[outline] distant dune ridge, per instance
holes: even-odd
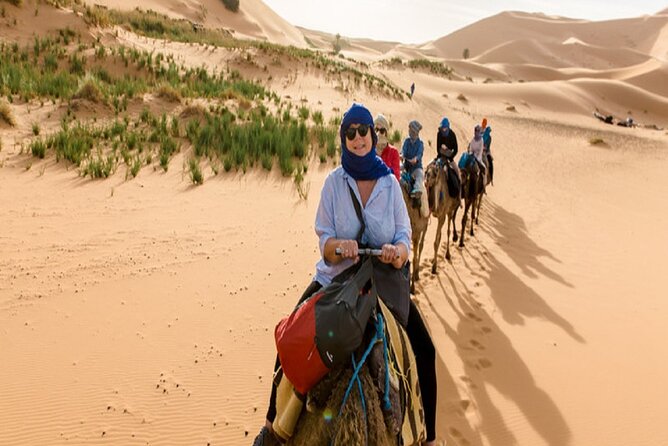
[[[93,3],[113,8],[126,9],[140,8],[144,10],[152,10],[176,18],[184,18],[214,28],[226,28],[234,31],[237,37],[253,38],[266,40],[285,45],[306,46],[302,33],[275,13],[260,0],[241,0],[237,14],[227,10],[221,0],[146,0],[97,0]]]
[[[340,164],[339,122],[353,100],[386,117],[399,150],[411,119],[423,123],[424,165],[436,156],[436,135],[443,118],[448,117],[462,153],[484,117],[490,125],[495,168],[473,236],[461,232],[461,213],[455,224],[467,247],[450,249],[452,261],[442,259],[432,275],[431,258],[445,255],[444,246],[434,247],[436,223],[428,226],[414,299],[435,342],[438,389],[437,435],[450,446],[668,446],[668,344],[666,340],[668,269],[668,8],[650,16],[595,22],[519,12],[503,12],[421,45],[339,37],[339,53],[333,53],[334,35],[293,26],[259,0],[241,0],[238,13],[228,11],[221,0],[91,0],[107,9],[151,10],[192,24],[139,13],[143,27],[98,9],[99,21],[75,1],[22,0],[22,7],[0,0],[0,215],[0,446],[64,445],[248,446],[264,422],[275,357],[274,329],[310,283],[320,254],[313,224],[322,188],[330,171]],[[639,125],[633,128],[606,124],[593,115],[619,122],[631,118]],[[348,12],[373,16],[373,9]]]

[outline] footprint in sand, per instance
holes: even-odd
[[[488,327],[482,327],[483,334],[484,333],[491,333],[492,331],[492,329]]]
[[[492,367],[492,362],[489,360],[485,358],[483,358],[478,361],[478,363],[484,368],[488,368]]]
[[[472,345],[479,350],[483,350],[486,348],[481,343],[474,339],[473,339],[471,340],[470,341],[471,346]]]

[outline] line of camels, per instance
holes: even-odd
[[[464,238],[469,210],[471,211],[470,236],[474,236],[474,222],[478,225],[478,218],[485,187],[490,183],[491,179],[489,175],[483,175],[476,163],[471,163],[466,167],[460,169],[461,181],[461,197],[452,197],[449,192],[446,177],[446,167],[436,159],[429,163],[425,170],[424,177],[424,189],[428,195],[429,213],[426,217],[420,211],[419,201],[409,196],[409,190],[402,184],[403,197],[407,207],[411,223],[413,252],[411,286],[411,293],[415,293],[415,283],[419,280],[420,260],[430,217],[437,217],[438,223],[434,245],[434,256],[432,262],[431,273],[435,274],[437,270],[439,248],[442,236],[442,230],[447,218],[447,233],[445,241],[445,259],[450,261],[450,230],[452,226],[453,242],[459,241],[459,247],[464,247]],[[455,219],[463,198],[464,202],[464,211],[461,222],[461,230],[458,236]],[[487,158],[485,155],[484,160],[488,172]]]

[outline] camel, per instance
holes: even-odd
[[[296,414],[298,418],[292,422],[292,434],[282,446],[353,446],[374,445],[381,446],[418,445],[425,439],[424,411],[422,406],[415,357],[406,333],[379,299],[378,308],[379,314],[386,316],[384,331],[388,343],[385,348],[382,340],[377,339],[377,326],[370,324],[365,340],[354,356],[359,360],[366,358],[365,351],[370,348],[370,353],[360,370],[359,383],[350,387],[353,372],[350,361],[337,366],[310,391],[302,403],[296,405],[296,409],[286,409],[285,420]],[[280,413],[282,395],[297,402],[292,385],[281,380],[277,394],[278,420],[282,417]],[[272,434],[253,444],[263,446],[280,446],[278,441]],[[351,391],[343,409],[341,409],[347,389]],[[389,401],[384,400],[386,388],[389,392]],[[389,402],[390,406],[384,409],[384,402]],[[360,390],[364,395],[364,403],[360,395]]]
[[[412,272],[410,288],[411,293],[415,294],[415,284],[419,279],[419,271],[421,254],[423,249],[424,242],[429,220],[429,212],[425,217],[420,199],[412,198],[409,194],[410,186],[402,180],[401,184],[402,186],[403,197],[407,208],[411,224],[412,234],[412,248],[413,252],[412,267]]]
[[[471,209],[471,222],[470,235],[474,237],[473,222],[477,220],[476,208],[477,202],[483,190],[483,177],[477,162],[471,162],[464,168],[460,168],[463,196],[465,202],[464,213],[462,217],[462,223],[459,244],[459,248],[464,247],[464,236],[466,228],[467,219],[469,208]]]
[[[438,251],[441,240],[441,236],[442,228],[447,218],[446,250],[445,257],[449,262],[451,258],[449,249],[450,233],[451,224],[453,229],[453,241],[457,241],[457,234],[455,220],[456,213],[460,205],[460,201],[459,197],[451,197],[448,190],[445,166],[442,165],[441,161],[433,160],[427,167],[425,174],[425,184],[429,198],[429,202],[432,215],[438,219],[438,223],[434,245],[434,257],[432,261],[432,274],[436,273],[437,267]]]

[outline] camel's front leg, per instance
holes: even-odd
[[[445,220],[444,215],[442,218],[439,214],[434,245],[434,256],[432,262],[432,271],[431,269],[432,274],[436,274],[437,269],[438,249],[440,245],[441,237],[442,226],[443,226]]]

